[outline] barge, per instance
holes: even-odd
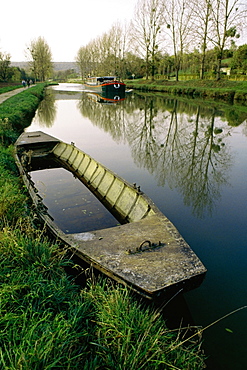
[[[99,77],[88,77],[85,81],[85,87],[91,91],[102,93],[111,94],[121,94],[125,93],[125,91],[126,85],[122,82],[118,80],[115,76],[103,76]]]

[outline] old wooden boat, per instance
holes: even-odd
[[[118,80],[115,76],[101,76],[99,77],[88,77],[85,81],[85,87],[91,91],[103,93],[114,94],[121,94],[125,92],[126,85],[122,82]]]
[[[179,291],[192,289],[200,285],[206,273],[206,269],[200,260],[185,241],[171,222],[143,192],[136,185],[132,185],[79,149],[73,143],[68,144],[42,132],[24,132],[15,143],[15,157],[21,175],[29,191],[37,211],[46,224],[56,237],[63,241],[65,245],[69,246],[80,259],[119,282],[127,285],[136,291],[147,297],[152,298],[169,293],[175,294]],[[42,199],[30,178],[29,172],[32,166],[32,161],[36,158],[40,159],[41,167],[45,167],[44,158],[52,157],[58,165],[62,166],[73,173],[86,186],[91,190],[119,221],[121,225],[106,229],[73,234],[66,234],[59,229],[49,215],[49,210],[42,206]]]

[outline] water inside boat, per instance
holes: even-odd
[[[119,224],[115,218],[93,194],[89,189],[85,186],[70,172],[62,167],[58,168],[53,168],[56,166],[49,164],[50,168],[36,170],[30,172],[31,179],[34,183],[39,195],[43,198],[43,203],[48,209],[48,214],[53,218],[56,225],[65,233],[78,233],[100,229],[113,227]]]

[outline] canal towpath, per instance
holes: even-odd
[[[9,91],[5,93],[0,94],[0,104],[2,103],[9,98],[27,89],[27,87],[23,87],[13,90]],[[32,86],[34,86],[33,84]],[[29,88],[31,88],[30,86]]]

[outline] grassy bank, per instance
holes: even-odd
[[[154,91],[165,92],[170,94],[179,95],[184,95],[189,96],[206,98],[221,99],[232,102],[234,101],[247,102],[247,81],[238,81],[222,80],[218,81],[212,80],[195,80],[179,81],[159,80],[153,81],[140,79],[142,80],[136,80],[126,81],[127,87],[144,91]]]
[[[13,143],[24,128],[28,126],[43,95],[45,85],[37,85],[0,104],[0,123],[1,133],[0,156],[0,218],[1,222],[0,235],[0,306],[1,310],[0,323],[0,368],[12,370],[71,369],[115,369],[119,370],[162,369],[193,369],[198,370],[204,368],[203,357],[200,347],[200,341],[183,343],[184,330],[169,330],[160,314],[142,303],[130,294],[127,289],[117,285],[112,286],[108,279],[96,283],[89,277],[87,286],[83,289],[75,283],[72,277],[65,272],[66,267],[85,273],[74,265],[64,251],[56,244],[52,243],[36,225],[32,208],[28,206],[28,194],[19,179],[13,156]]]
[[[41,100],[43,99],[44,94],[45,84],[39,84],[29,89],[25,90],[18,94],[12,97],[0,104],[0,137],[2,140],[2,144],[8,145],[13,144],[22,131],[29,125]]]
[[[0,94],[8,92],[22,87],[22,85],[18,85],[4,86],[4,84],[0,83]]]

